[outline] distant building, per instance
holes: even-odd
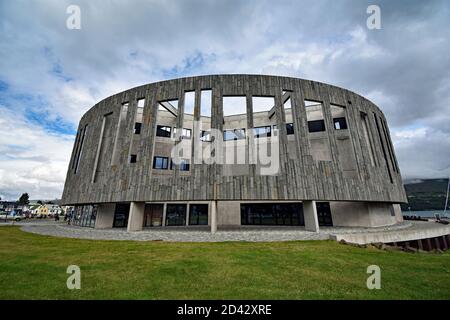
[[[55,204],[44,204],[42,205],[41,205],[35,209],[35,214],[38,215],[45,216],[58,214],[59,215],[63,213],[64,212],[62,208],[59,205]]]
[[[19,214],[23,211],[23,207],[25,206],[20,205],[15,201],[0,201],[0,212],[5,212],[9,214]]]

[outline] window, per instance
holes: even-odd
[[[360,117],[362,122],[363,128],[364,136],[366,143],[367,146],[369,150],[369,156],[372,167],[376,165],[375,158],[375,154],[374,147],[372,142],[373,138],[370,131],[368,121],[369,121],[368,116],[365,112],[360,112]]]
[[[244,96],[223,96],[223,114],[225,117],[239,114],[243,114],[245,115],[247,114],[246,103],[246,97]]]
[[[325,131],[325,126],[323,113],[322,106],[322,102],[313,101],[309,100],[304,100],[308,125],[309,132],[318,132]]]
[[[162,117],[171,117],[169,118],[175,117],[176,119],[178,112],[178,99],[174,100],[158,101],[158,120]]]
[[[184,128],[183,127],[182,132],[181,138],[184,139],[191,139],[191,129]],[[177,129],[178,128],[174,128],[174,137],[176,137]]]
[[[391,162],[394,172],[399,172],[397,163],[395,157],[393,153],[393,148],[391,144],[392,143],[389,136],[387,131],[386,126],[382,118],[380,116],[380,120],[384,134],[385,139],[387,144],[387,146],[389,153]]]
[[[189,208],[189,224],[192,225],[207,225],[208,223],[208,205],[206,204],[191,204]]]
[[[119,147],[123,141],[124,137],[124,133],[126,129],[126,121],[128,110],[128,102],[122,104],[120,113],[118,121],[117,128],[114,141],[112,156],[111,161],[111,165],[118,165],[119,163],[121,153],[118,151]]]
[[[134,130],[134,134],[140,134],[141,132],[142,123],[136,122],[135,125]]]
[[[253,113],[260,112],[267,112],[271,110],[274,107],[275,103],[275,99],[276,98],[272,97],[252,96],[252,101]]]
[[[184,108],[184,113],[193,115],[194,114],[195,98],[195,91],[187,91],[186,93],[185,91]]]
[[[210,89],[204,89],[206,90],[201,90],[201,98],[200,96],[201,102],[201,110],[200,110],[202,118],[203,117],[211,117],[212,94],[212,90]]]
[[[325,131],[325,125],[324,120],[315,120],[313,121],[308,121],[308,129],[310,133],[315,132],[320,132]]]
[[[338,130],[342,130],[347,129],[347,124],[346,119],[345,117],[342,117],[338,118],[334,118],[333,120],[335,129]]]
[[[395,217],[395,210],[393,206],[394,205],[390,205],[389,207],[390,213],[391,216]]]
[[[344,106],[339,105],[331,103],[330,102],[330,107],[331,113],[333,120],[335,129],[338,130],[342,130],[347,129],[346,114],[346,107]]]
[[[127,227],[128,223],[129,214],[130,204],[116,204],[114,215],[113,227],[118,228],[123,227]]]
[[[200,140],[204,142],[211,142],[212,140],[210,133],[210,131],[208,131],[202,130],[200,136]]]
[[[271,135],[271,127],[269,126],[263,126],[261,127],[256,127],[252,130],[254,130],[254,134],[256,138],[265,137],[270,137]]]
[[[373,114],[375,121],[376,127],[378,134],[380,142],[382,148],[383,156],[385,160],[386,167],[390,180],[391,183],[393,183],[393,180],[391,172],[389,165],[386,151],[385,147],[381,133],[380,128],[377,117],[375,113],[373,113]]]
[[[181,159],[179,164],[178,167],[180,171],[188,171],[190,170],[190,166],[189,161],[188,159]],[[171,161],[170,169],[173,170],[176,166],[172,160]]]
[[[153,162],[153,168],[156,169],[167,170],[168,168],[168,157],[165,157],[155,156]]]
[[[136,163],[137,159],[137,155],[135,154],[131,154],[130,157],[130,163]]]
[[[236,140],[245,139],[245,130],[244,128],[242,129],[226,130],[225,129],[223,133],[224,137],[224,141]]]
[[[295,225],[300,226],[304,225],[304,221],[303,208],[301,203],[255,203],[251,204],[241,204],[241,225]]]
[[[190,169],[190,165],[188,160],[183,159],[180,164],[180,168],[179,166],[180,171],[189,171]]]
[[[87,124],[84,128],[84,132],[82,134],[81,142],[79,147],[78,154],[76,158],[76,162],[75,167],[74,174],[76,174],[78,170],[80,164],[81,154],[82,156],[83,147],[87,132],[88,126]]]
[[[291,135],[294,134],[294,128],[293,123],[287,123],[286,126],[287,135]]]
[[[75,166],[75,162],[78,146],[80,142],[80,136],[82,132],[83,129],[80,129],[77,134],[75,142],[74,150],[73,151],[72,168],[73,170]]]
[[[137,100],[137,104],[138,108],[144,108],[145,102],[145,98],[142,98]]]
[[[97,205],[87,205],[83,206],[75,206],[73,213],[71,217],[70,222],[72,225],[75,225],[83,227],[89,227],[93,228],[95,226],[95,222],[97,213]],[[51,213],[55,212],[56,214],[57,210],[50,210]]]
[[[186,224],[186,211],[187,207],[186,204],[167,204],[166,211],[166,226],[182,226]]]
[[[167,126],[163,126],[159,125],[157,127],[156,136],[170,138],[171,136],[171,127]]]

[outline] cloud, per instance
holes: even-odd
[[[14,113],[0,106],[0,127],[2,131],[0,138],[0,196],[4,199],[18,199],[21,193],[28,192],[32,199],[53,199],[61,196],[66,171],[73,143],[73,135],[67,135],[50,133],[41,128],[36,126],[29,122],[20,115]]]
[[[28,141],[36,137],[50,148],[67,153],[56,160],[46,151],[27,146],[27,150],[17,149],[18,136],[4,135],[0,140],[0,158],[1,186],[7,185],[11,197],[32,189],[38,194],[59,197],[75,131],[81,116],[95,103],[110,95],[141,84],[188,75],[223,73],[260,73],[301,77],[333,84],[350,89],[369,98],[383,109],[390,126],[403,175],[408,178],[444,175],[450,174],[450,157],[439,158],[422,154],[420,159],[413,154],[426,143],[430,154],[443,153],[450,138],[450,54],[450,4],[446,1],[377,1],[381,9],[382,30],[366,29],[367,7],[372,1],[274,1],[255,0],[199,1],[135,0],[132,5],[123,1],[53,0],[45,1],[0,1],[0,102],[3,112],[0,119],[25,130]],[[81,7],[81,30],[67,30],[66,25],[66,7],[75,3]],[[55,148],[57,142],[67,147]],[[53,166],[45,162],[52,158]],[[17,157],[16,162],[7,157]]]

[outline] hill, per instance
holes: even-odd
[[[410,207],[412,211],[431,210],[443,210],[445,205],[446,193],[447,189],[448,179],[427,179],[425,180],[414,181],[409,183],[405,183],[405,188],[409,203],[410,204],[402,204],[402,210],[408,210],[408,207]]]

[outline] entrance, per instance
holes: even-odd
[[[127,227],[129,214],[130,205],[129,203],[127,204],[116,204],[114,218],[113,227],[120,228]]]
[[[333,225],[330,206],[329,202],[316,202],[317,213],[319,226],[333,226]]]
[[[144,218],[144,227],[157,227],[162,226],[163,212],[163,204],[147,204],[145,205]]]

